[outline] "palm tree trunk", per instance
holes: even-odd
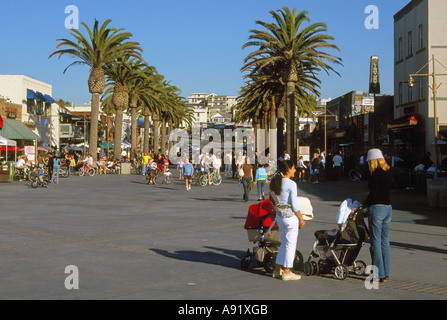
[[[285,114],[285,106],[284,101],[282,101],[277,109],[277,156],[279,157],[283,155],[285,149],[284,146],[284,134]]]
[[[150,117],[149,113],[145,113],[147,114],[144,114],[144,137],[143,148],[143,152],[145,152],[149,153],[149,127],[150,129],[149,122],[149,117]]]
[[[89,140],[89,153],[92,157],[95,162],[97,159],[97,148],[98,142],[97,144],[98,136],[98,119],[100,103],[100,94],[96,93],[92,93],[91,115],[90,125]]]
[[[131,152],[130,156],[134,158],[138,157],[137,156],[137,111],[136,104],[134,105],[130,104],[131,110]]]
[[[159,132],[160,120],[157,115],[156,117],[153,121],[154,125],[153,123],[154,131],[153,136],[154,142],[153,140],[154,153],[157,154],[159,153]]]
[[[289,81],[287,84],[286,94],[287,116],[287,122],[286,141],[287,145],[286,148],[287,152],[295,164],[296,156],[296,149],[295,116],[295,99],[294,95],[295,87],[295,82]]]
[[[161,152],[162,154],[166,154],[166,121],[163,117],[162,119],[161,132]]]
[[[122,138],[122,134],[123,114],[123,110],[118,108],[117,107],[115,118],[115,125],[114,154],[114,158],[117,160],[121,160],[121,156],[122,148],[121,150]]]

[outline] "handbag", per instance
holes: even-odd
[[[241,167],[238,172],[239,177],[244,177],[244,172],[242,168],[243,167]]]
[[[289,204],[283,205],[280,204],[276,194],[272,191],[270,192],[270,196],[269,198],[271,202],[275,208],[276,213],[281,217],[284,218],[289,218],[295,215],[295,214],[292,210],[291,206]]]

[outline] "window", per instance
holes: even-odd
[[[402,82],[399,83],[398,99],[398,103],[401,104],[403,103],[403,99],[402,86]]]
[[[418,51],[423,49],[424,47],[424,43],[423,26],[421,23],[418,27]]]
[[[409,31],[408,34],[408,49],[407,56],[412,56],[413,52],[413,46],[412,35],[412,31]]]
[[[35,100],[33,99],[27,99],[27,113],[30,114],[34,114],[35,102]]]
[[[404,60],[403,59],[403,44],[402,37],[400,37],[398,41],[398,61]]]
[[[41,101],[37,101],[36,106],[36,115],[44,115],[43,106],[43,102]]]
[[[408,101],[406,102],[412,102],[413,100],[413,87],[408,87]]]
[[[418,86],[418,98],[420,99],[424,99],[424,82],[423,77],[419,77]]]

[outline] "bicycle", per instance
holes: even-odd
[[[83,165],[79,170],[79,175],[81,176],[85,176],[83,175],[88,174],[90,176],[94,176],[96,172],[94,168],[89,168],[85,165]]]
[[[163,171],[158,169],[156,170],[149,170],[148,173],[143,176],[143,183],[149,184],[151,183],[157,186],[162,184],[162,183],[166,182],[165,176]]]
[[[360,171],[356,168],[350,170],[348,175],[351,180],[352,181],[357,182],[355,181],[359,181],[363,179],[363,177]]]
[[[222,181],[222,178],[219,174],[218,176],[214,171],[210,173],[210,184],[212,184],[216,186],[220,185]],[[209,184],[208,177],[208,175],[207,174],[203,174],[203,175],[199,177],[199,185],[203,187]]]
[[[36,176],[34,181],[32,181],[31,186],[33,188],[41,187],[44,188],[48,188],[48,182],[46,180],[40,181],[38,176]]]

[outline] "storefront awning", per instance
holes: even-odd
[[[27,99],[37,99],[37,95],[36,94],[33,90],[27,89]]]
[[[56,101],[50,96],[46,94],[45,93],[44,98],[46,103],[55,103]]]
[[[413,114],[408,114],[401,117],[388,122],[388,126],[387,124],[388,129],[397,129],[408,128],[413,127],[417,125],[420,119],[419,114],[415,113],[411,113]]]
[[[40,137],[33,132],[26,126],[24,124],[17,120],[9,119],[4,119],[4,126],[0,133],[3,137],[14,140],[40,140]]]

